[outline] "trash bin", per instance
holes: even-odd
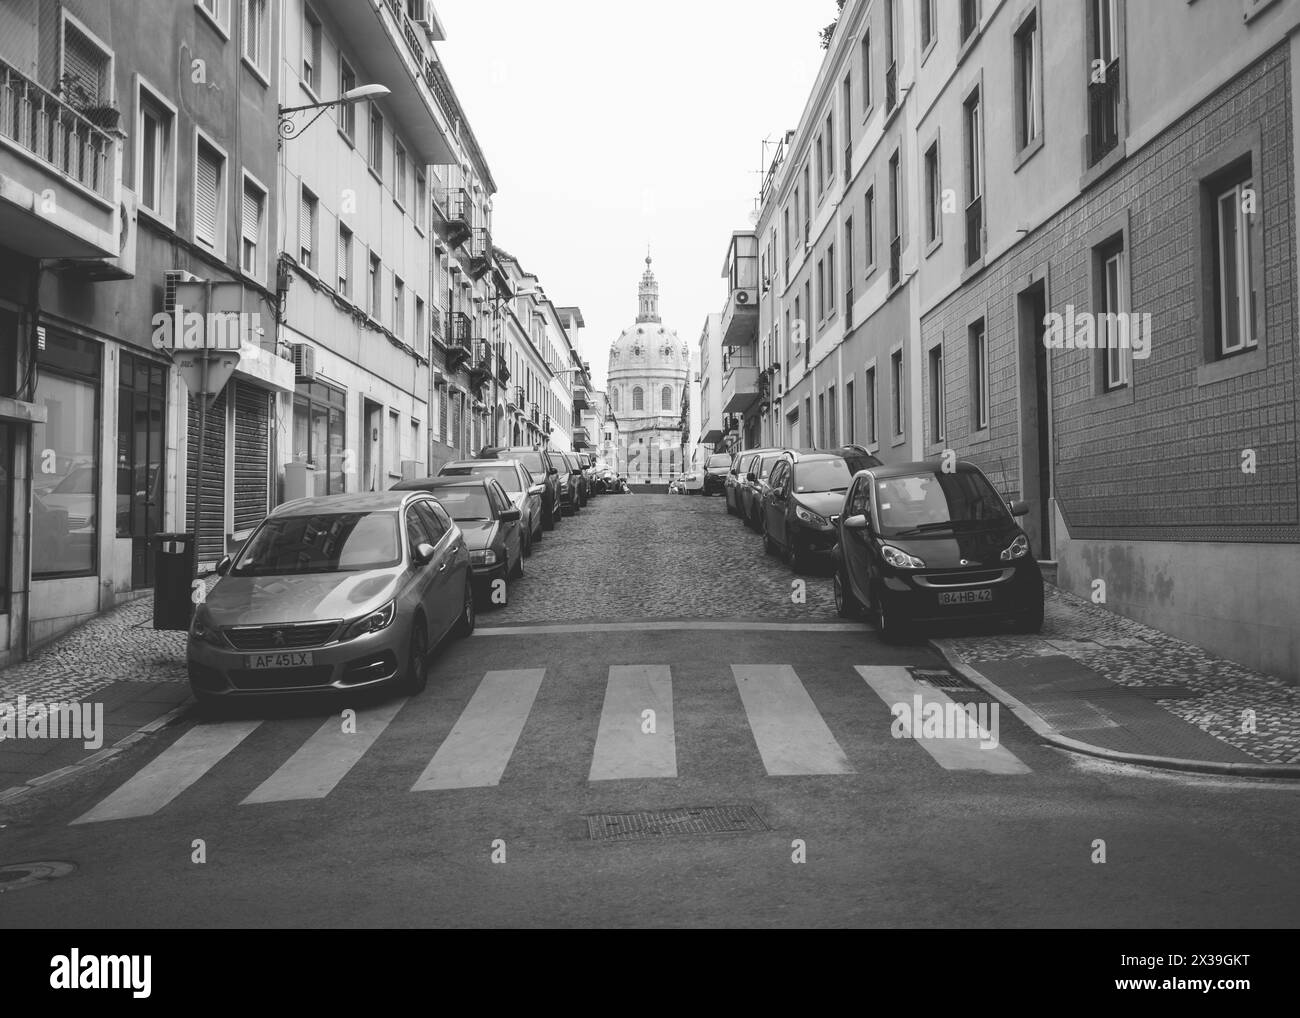
[[[153,625],[156,630],[189,630],[194,605],[192,594],[196,551],[194,535],[189,533],[157,533],[151,538],[156,565],[155,572]]]

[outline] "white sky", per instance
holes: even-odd
[[[609,345],[636,317],[637,286],[650,243],[664,322],[695,348],[707,313],[722,309],[726,286],[720,274],[732,230],[748,228],[763,169],[761,141],[795,127],[824,55],[818,32],[837,15],[834,0],[659,0],[653,3],[599,0],[439,0],[435,4],[448,38],[437,47],[496,181],[492,238],[537,276],[556,305],[578,305],[586,323],[582,354],[603,387]]]

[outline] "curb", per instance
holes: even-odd
[[[66,779],[93,769],[150,734],[170,724],[189,709],[189,703],[176,707],[119,740],[111,746],[99,750],[75,764],[69,765],[28,780],[24,784],[12,787],[0,793],[0,805],[13,803],[35,790],[59,783]]]
[[[1219,762],[1129,753],[1098,747],[1061,734],[1031,708],[997,685],[970,665],[958,658],[942,638],[926,641],[951,668],[995,698],[1003,702],[1014,715],[1045,741],[1062,749],[1110,761],[1206,775],[1287,779],[1300,781],[1300,764],[1282,764]]]

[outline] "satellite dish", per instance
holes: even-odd
[[[755,226],[759,223],[760,215],[758,209],[752,209],[748,216],[750,224]]]

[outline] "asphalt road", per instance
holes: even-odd
[[[905,669],[940,667],[927,646],[886,647],[867,626],[839,624],[823,610],[794,613],[777,597],[767,618],[755,589],[789,589],[790,575],[714,500],[641,496],[599,499],[539,545],[509,609],[483,617],[478,634],[441,650],[428,690],[414,699],[357,703],[356,733],[343,734],[342,703],[263,711],[213,724],[188,717],[83,778],[45,791],[0,828],[0,865],[56,859],[76,864],[69,876],[0,894],[0,927],[512,926],[1294,927],[1300,904],[1293,867],[1300,845],[1293,786],[1157,775],[1085,761],[1044,746],[1006,711],[999,714],[995,748],[973,749],[972,740],[898,738],[893,705],[945,695]],[[631,820],[593,816],[746,807],[759,830],[691,834],[701,815],[680,817],[657,835],[621,840],[591,836]],[[587,549],[663,541],[682,598],[645,601],[664,577],[632,573],[613,556]],[[565,602],[574,622],[535,624],[521,607],[546,597]],[[728,603],[727,568],[740,569],[741,606],[731,614],[693,614],[682,605]],[[577,592],[566,582],[580,559],[592,582]],[[679,564],[694,558],[709,567],[684,578]],[[826,579],[811,577],[814,599],[824,605]],[[949,688],[956,703],[983,699]]]

